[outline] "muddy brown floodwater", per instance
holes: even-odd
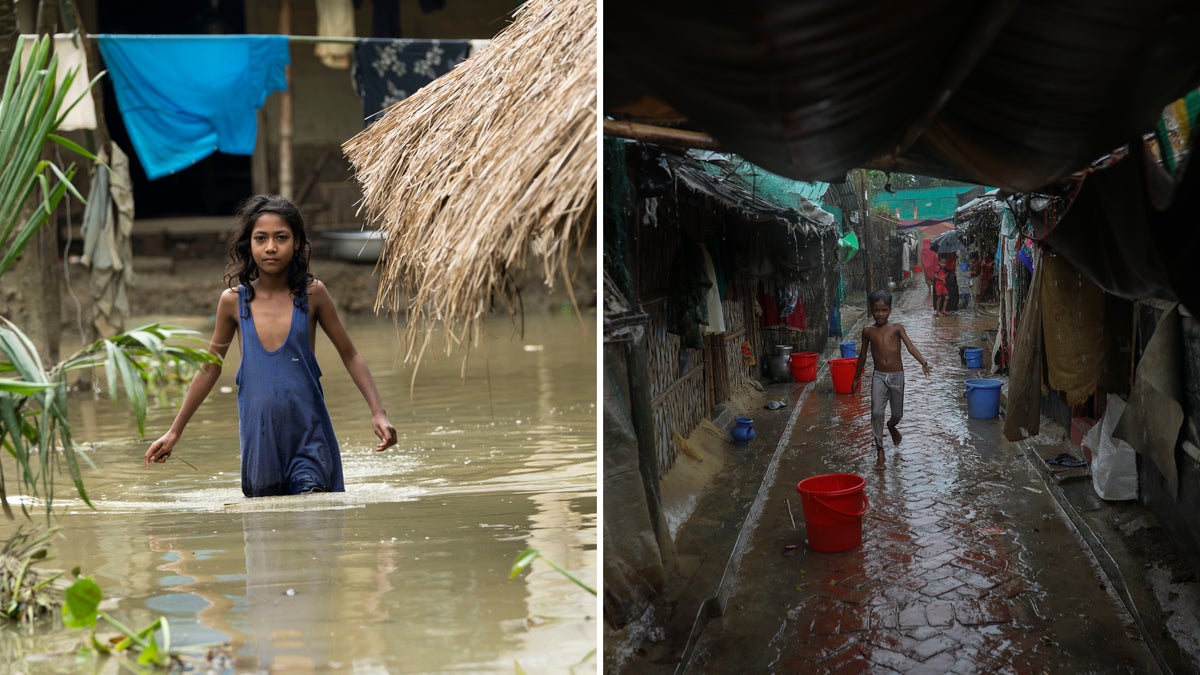
[[[52,546],[52,568],[76,567],[96,579],[113,605],[108,612],[136,629],[161,616],[169,619],[173,644],[233,642],[239,672],[297,667],[362,672],[593,672],[596,667],[596,599],[541,560],[517,580],[508,577],[516,555],[529,546],[590,585],[596,587],[596,411],[595,317],[527,316],[523,339],[507,322],[493,322],[484,344],[471,353],[463,379],[459,356],[423,360],[410,398],[411,366],[401,363],[395,326],[388,320],[349,319],[347,327],[373,372],[400,441],[396,448],[376,454],[366,405],[322,333],[317,341],[327,402],[342,449],[346,493],[247,499],[240,492],[236,391],[237,348],[231,350],[221,381],[191,422],[175,453],[197,468],[173,460],[146,471],[141,460],[150,440],[139,439],[128,409],[78,394],[70,401],[76,439],[89,444],[84,482],[97,508],[87,509],[66,481],[58,482],[56,509],[61,536]],[[79,672],[69,653],[85,636],[60,629],[0,635],[0,659],[24,672]],[[183,397],[182,387],[172,387],[153,399],[145,433],[154,439],[168,427]]]

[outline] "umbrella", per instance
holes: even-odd
[[[954,230],[949,230],[934,237],[930,242],[930,249],[937,253],[948,253],[965,250],[966,246],[961,241]]]

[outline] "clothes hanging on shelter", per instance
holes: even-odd
[[[1172,303],[1161,314],[1153,333],[1137,365],[1136,376],[1124,413],[1113,431],[1113,437],[1124,440],[1140,454],[1152,462],[1164,479],[1168,491],[1172,499],[1179,500],[1179,471],[1176,461],[1176,447],[1186,416],[1182,403],[1185,399],[1185,374],[1180,366],[1183,362],[1183,335],[1179,303]]]
[[[133,191],[128,158],[116,142],[111,142],[98,152],[98,160],[82,222],[82,234],[84,242],[81,264],[89,270],[91,292],[95,313],[93,323],[99,336],[108,337],[125,330],[124,321],[130,314],[128,288],[134,284],[131,236],[133,227],[134,211]]]
[[[137,155],[147,176],[153,180],[189,167],[218,150],[229,154],[252,155],[256,145],[257,112],[271,92],[286,89],[285,69],[291,60],[286,35],[131,35],[97,34],[102,57],[110,74],[121,114]]]
[[[700,329],[703,334],[725,333],[726,330],[717,274],[711,256],[706,247],[700,247],[704,258],[705,270],[709,283],[705,296],[707,319]]]
[[[804,302],[797,297],[789,310],[785,314],[778,297],[778,289],[773,293],[760,283],[759,290],[759,304],[763,310],[759,321],[762,327],[777,327],[782,326],[802,330],[807,330],[807,318]]]
[[[1041,307],[1048,386],[1064,393],[1067,405],[1074,406],[1083,403],[1096,391],[1100,374],[1108,353],[1108,341],[1105,332],[1105,300],[1103,291],[1083,276],[1071,263],[1061,256],[1046,254],[1040,259],[1045,268],[1041,289]]]
[[[411,95],[423,86],[449,71],[469,56],[470,44],[468,40],[367,39],[362,39],[355,44],[352,75],[355,90],[363,99],[363,114],[365,123],[372,123],[381,111]]]
[[[355,38],[355,14],[352,0],[314,0],[317,14],[317,35],[322,37],[345,38]],[[349,68],[354,46],[352,42],[319,42],[314,49],[314,53],[326,67],[343,70]]]
[[[1021,315],[1014,345],[1011,351],[1010,374],[1004,425],[1004,436],[1011,442],[1037,435],[1040,431],[1042,397],[1046,392],[1044,384],[1045,376],[1045,357],[1042,314],[1042,288],[1044,271],[1041,266],[1036,266],[1024,310]]]
[[[87,129],[95,129],[97,125],[94,100],[88,86],[89,81],[86,52],[81,42],[84,38],[77,35],[65,34],[54,34],[53,39],[53,52],[58,60],[56,78],[56,84],[60,89],[69,72],[76,71],[73,80],[64,100],[64,108],[79,99],[78,103],[71,109],[58,127],[58,131],[67,131]],[[26,67],[34,42],[38,36],[32,35],[21,35],[22,50],[21,55],[22,70]]]
[[[713,283],[706,272],[704,247],[692,242],[685,242],[680,247],[671,265],[667,303],[667,331],[680,336],[682,348],[702,349],[704,345],[701,327],[708,323],[707,294]]]
[[[401,33],[401,13],[398,0],[371,0],[372,18],[371,37],[378,38],[398,38]],[[361,4],[361,0],[354,0],[356,8]]]

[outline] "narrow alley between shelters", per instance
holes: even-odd
[[[724,612],[706,623],[690,647],[689,672],[1154,672],[1156,658],[1030,459],[1037,437],[1014,444],[1002,438],[1002,420],[969,418],[963,383],[974,376],[961,353],[981,341],[995,314],[968,309],[944,318],[933,318],[924,287],[898,293],[891,321],[901,322],[934,370],[927,378],[905,353],[907,391],[899,447],[888,445],[886,466],[876,467],[870,427],[870,394],[835,394],[826,368],[816,382],[770,385],[768,397],[777,390],[795,404],[757,414],[758,437],[745,451],[777,457],[756,497],[761,503],[761,517],[747,525],[726,569]],[[861,521],[861,544],[843,552],[817,552],[808,545],[815,523],[807,525],[797,483],[807,477],[838,473],[861,475],[867,510]],[[819,528],[853,528],[852,518],[834,519]]]

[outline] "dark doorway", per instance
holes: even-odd
[[[194,165],[178,172],[152,181],[148,179],[131,143],[117,104],[111,81],[105,77],[104,82],[104,112],[111,136],[130,157],[137,219],[152,218],[231,215],[240,201],[250,195],[252,190],[252,157],[217,152]],[[148,3],[143,0],[105,0],[97,4],[97,32],[117,34],[240,34],[245,32],[244,0],[177,0]]]

